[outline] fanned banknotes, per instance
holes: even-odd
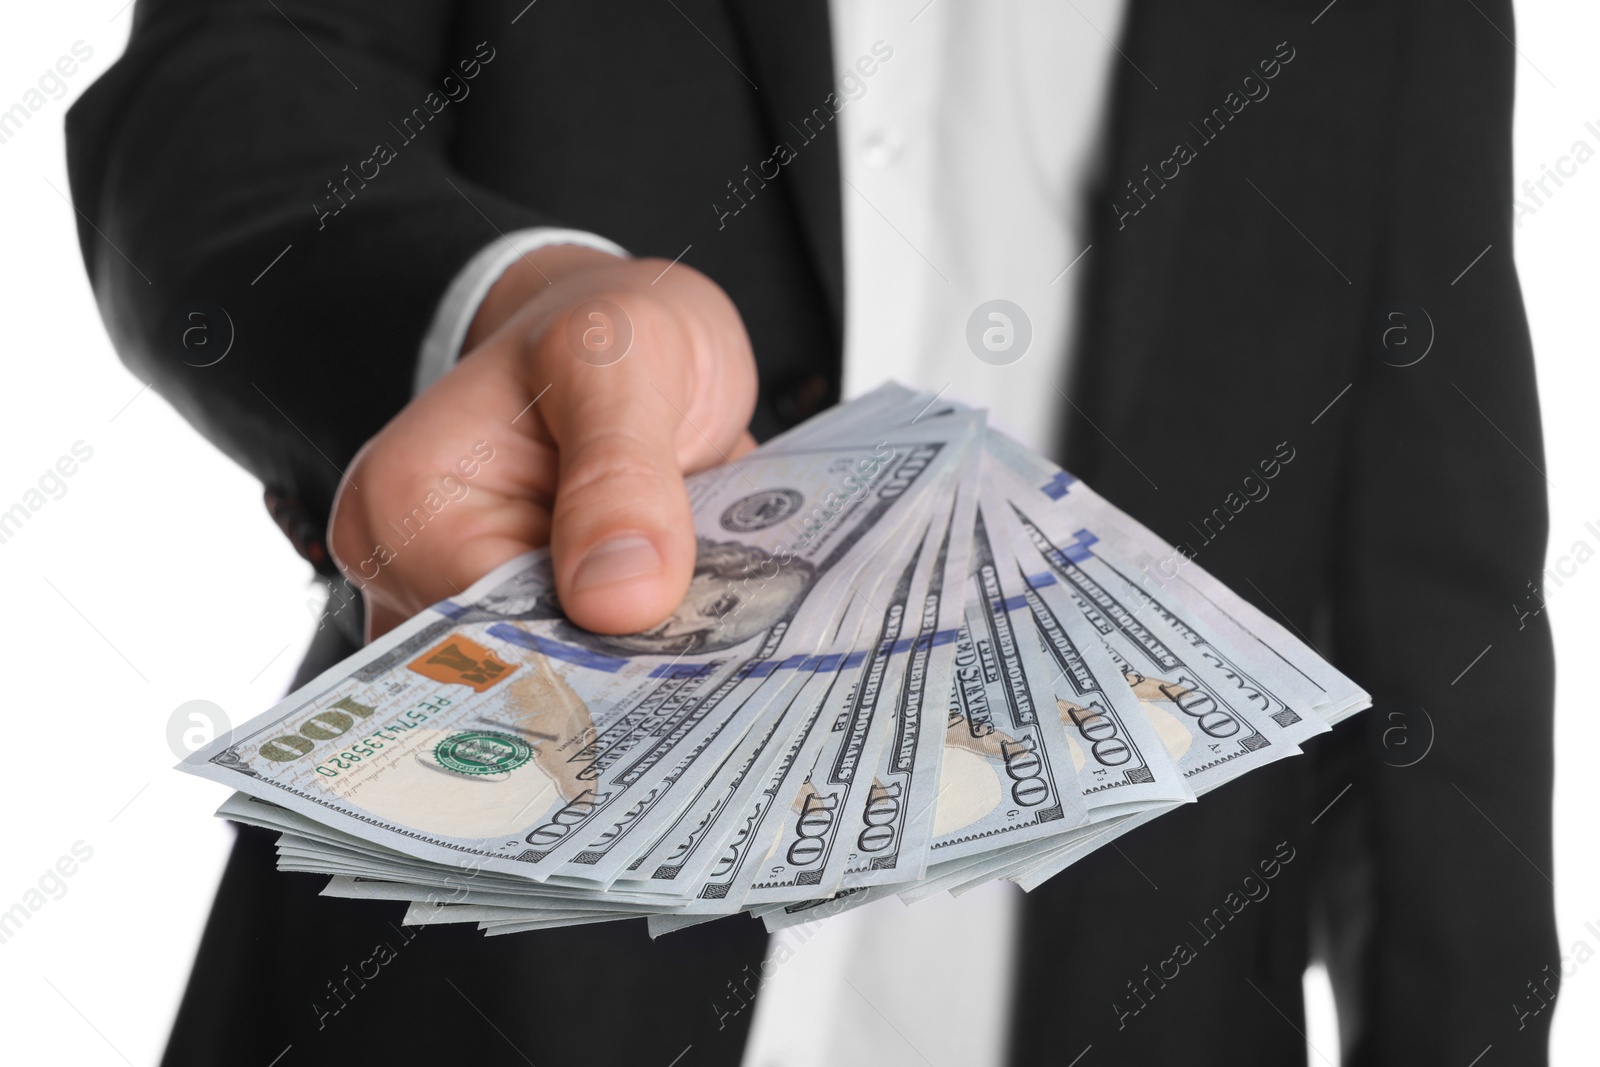
[[[1222,585],[1069,474],[986,426],[982,413],[893,385],[814,418],[736,462],[689,478],[699,553],[690,592],[671,618],[646,633],[610,637],[579,630],[562,616],[546,551],[525,554],[406,623],[183,762],[182,769],[237,789],[218,815],[279,831],[279,868],[330,875],[328,895],[408,902],[407,923],[474,922],[491,935],[644,916],[653,935],[749,910],[777,929],[895,894],[910,902],[1005,876],[1030,889],[1112,839],[1265,763],[1298,753],[1300,742],[1370,704],[1367,694],[1292,634]]]

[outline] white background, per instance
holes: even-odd
[[[117,362],[102,329],[80,262],[63,161],[62,121],[68,105],[121,52],[131,17],[118,0],[14,5],[0,41],[0,111],[11,107],[79,40],[94,54],[0,151],[0,202],[7,207],[0,249],[0,338],[5,354],[0,451],[0,511],[17,502],[78,441],[94,454],[0,552],[8,757],[0,767],[0,912],[18,902],[79,842],[93,854],[0,950],[0,1003],[5,1005],[0,1054],[7,1062],[152,1063],[158,1059],[224,859],[228,834],[210,815],[225,791],[174,771],[166,724],[177,705],[197,697],[213,701],[238,723],[280,696],[310,635],[310,574],[265,515],[258,485],[216,452]],[[1582,539],[1599,549],[1600,505],[1592,441],[1600,363],[1596,361],[1592,316],[1600,269],[1591,249],[1600,207],[1600,161],[1591,160],[1521,223],[1516,248],[1538,356],[1552,498],[1552,561]],[[1600,636],[1600,564],[1589,563],[1549,595],[1559,664],[1556,881],[1562,952],[1584,942],[1599,955],[1600,891],[1592,755],[1600,746],[1590,675]],[[1600,36],[1600,8],[1543,0],[1520,4],[1516,180],[1536,179],[1581,139],[1600,150],[1600,77],[1590,51]],[[1564,984],[1552,1052],[1560,1066],[1592,1062],[1600,1035],[1600,966],[1579,965]],[[1311,1062],[1337,1061],[1337,1043],[1325,1003],[1310,1018]],[[240,1064],[266,1063],[281,1050],[262,1047],[256,1058],[241,1048]],[[1510,851],[1484,863],[1522,862]],[[1313,976],[1307,986],[1320,998],[1326,986]],[[1506,989],[1507,1012],[1521,988]]]

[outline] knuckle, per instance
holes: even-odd
[[[623,491],[624,483],[632,483],[632,488],[643,489],[666,482],[668,473],[662,466],[656,452],[647,443],[623,427],[599,432],[570,447],[564,456],[562,475],[557,488],[558,498],[598,490],[609,493]]]

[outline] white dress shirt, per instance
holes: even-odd
[[[989,421],[1038,451],[1052,452],[1061,423],[1075,276],[1090,256],[1083,192],[1104,113],[1123,0],[1009,0],[999,3],[910,0],[830,0],[836,82],[846,102],[839,114],[846,290],[844,394],[853,397],[890,378],[989,408]],[[957,898],[939,897],[908,907],[890,898],[772,938],[743,1067],[999,1067],[1005,1056],[1019,889],[999,881]],[[996,299],[1016,305],[992,319],[978,308]]]
[[[890,378],[989,409],[990,421],[1038,451],[1050,451],[1060,431],[1076,270],[1091,256],[1082,194],[1102,121],[1124,0],[1005,0],[830,0],[841,163],[845,272],[844,395],[850,398]],[[1005,1055],[1013,945],[1020,890],[1004,881],[956,898],[940,897],[909,908],[892,898],[772,937],[743,1067],[998,1067]],[[534,229],[511,234],[491,244],[460,272],[441,303],[419,356],[418,392],[448,368],[487,289],[520,254],[548,244],[578,243],[623,255],[615,243],[577,230]]]
[[[1120,29],[1121,0],[1009,0],[993,3],[911,0],[831,0],[835,70],[843,72],[881,40],[894,51],[838,116],[843,186],[846,303],[844,392],[848,398],[891,378],[989,408],[991,422],[1036,450],[1051,451],[1067,373],[1066,350],[1076,275],[1089,256],[1083,187],[1102,120],[1115,39]],[[992,364],[975,356],[967,325],[980,304],[1003,299],[1023,310],[1032,338],[1019,358],[1024,322],[1012,322],[1013,348],[989,353]],[[984,330],[1005,326],[983,315]]]

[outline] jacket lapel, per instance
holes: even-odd
[[[1188,37],[1160,32],[1174,22],[1165,0],[1129,0],[1112,82],[1103,155],[1104,168],[1093,185],[1087,209],[1094,224],[1094,242],[1100,254],[1083,281],[1089,297],[1080,303],[1079,337],[1088,341],[1080,346],[1073,378],[1099,413],[1097,419],[1121,416],[1139,404],[1139,394],[1151,379],[1163,317],[1174,282],[1173,273],[1187,225],[1189,190],[1179,181],[1158,193],[1159,202],[1144,203],[1133,181],[1145,176],[1144,165],[1172,154],[1171,137],[1187,131],[1183,120],[1199,107],[1181,78],[1165,84],[1158,93],[1142,71],[1177,72],[1176,56],[1188,51]]]
[[[752,69],[748,72],[774,145],[790,144],[795,159],[783,167],[783,177],[791,194],[810,256],[823,284],[836,337],[842,337],[843,309],[843,259],[839,153],[835,122],[830,122],[808,141],[801,122],[817,109],[832,117],[825,101],[834,88],[828,0],[726,0]]]

